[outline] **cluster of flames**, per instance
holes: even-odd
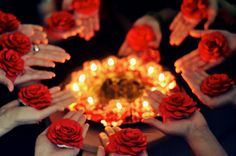
[[[105,126],[109,125],[114,126],[118,126],[124,123],[134,123],[139,121],[144,118],[153,117],[158,116],[148,100],[146,91],[149,90],[153,91],[158,90],[164,94],[168,94],[176,88],[177,86],[174,76],[169,71],[165,71],[162,66],[154,62],[144,63],[138,58],[135,56],[130,56],[122,59],[112,56],[110,56],[100,61],[96,60],[85,62],[82,69],[72,73],[71,81],[67,84],[66,88],[75,92],[77,98],[77,102],[70,105],[68,109],[72,111],[77,110],[84,109],[88,119],[96,122],[100,122]]]

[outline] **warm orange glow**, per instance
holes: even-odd
[[[115,64],[114,59],[110,58],[109,58],[107,62],[107,63],[109,66],[113,66]]]
[[[131,58],[129,62],[130,62],[130,65],[135,66],[137,62],[138,61],[134,58]]]
[[[75,107],[77,104],[78,103],[73,103],[69,105],[68,108],[70,111],[76,111]]]
[[[85,74],[81,74],[78,79],[80,83],[84,83],[86,79],[86,78]]]
[[[97,65],[94,63],[92,63],[90,67],[91,71],[94,71],[94,73],[97,69]]]
[[[117,102],[116,105],[117,109],[120,110],[122,109],[122,104],[119,102]]]
[[[73,83],[72,88],[73,91],[75,92],[79,91],[79,87],[77,83]]]
[[[174,89],[176,86],[176,81],[172,81],[174,82],[171,82],[168,86],[169,89]]]
[[[165,80],[165,75],[162,73],[161,73],[158,78],[159,81],[161,82]]]
[[[149,102],[147,101],[143,101],[143,107],[148,107],[149,106]]]
[[[93,105],[94,104],[94,100],[93,97],[89,96],[87,99],[88,104]]]
[[[155,69],[153,66],[150,66],[148,69],[148,75],[152,75],[154,73]]]

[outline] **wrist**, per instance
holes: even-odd
[[[208,126],[201,126],[203,127],[194,128],[191,130],[189,132],[185,137],[185,140],[188,142],[192,142],[198,140],[202,140],[200,139],[208,138],[206,136],[212,135],[210,130],[209,130]]]
[[[8,132],[17,126],[17,125],[14,118],[12,118],[10,114],[9,115],[7,111],[4,112],[2,112],[0,116],[0,126],[1,124],[0,129],[0,136],[1,136]]]

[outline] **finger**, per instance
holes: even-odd
[[[69,119],[76,113],[78,112],[72,111],[69,112],[62,118]]]
[[[195,38],[199,38],[206,34],[213,32],[215,31],[211,30],[204,30],[206,31],[202,30],[191,30],[190,32],[190,36],[194,37]]]
[[[55,98],[53,98],[53,103],[58,103],[65,100],[71,99],[75,101],[76,99],[73,95],[72,93],[67,93],[69,94],[65,94],[59,97]]]
[[[66,61],[64,60],[68,60],[70,59],[70,55],[66,53],[63,53],[55,51],[41,51],[38,53],[33,53],[35,54],[30,57],[32,57],[40,59],[41,59],[57,62],[62,62],[62,63]]]
[[[55,87],[49,89],[49,90],[52,95],[60,91],[61,89],[61,88],[57,86]]]
[[[52,45],[48,45],[40,44],[38,45],[40,49],[40,50],[45,51],[55,51],[63,53],[65,53],[67,52],[63,49],[57,46]]]
[[[108,144],[109,140],[109,138],[107,134],[103,132],[99,134],[99,136],[104,147]]]
[[[12,101],[8,103],[1,107],[1,109],[6,109],[4,110],[11,108],[19,106],[19,100],[16,100]]]
[[[56,98],[61,99],[62,96],[63,97],[65,95],[67,98],[67,95],[72,95],[70,90],[62,90],[64,91],[57,92],[57,93],[52,95],[53,100],[54,99],[58,99]],[[65,98],[62,98],[63,99]]]
[[[25,65],[31,67],[32,66],[47,67],[55,67],[55,63],[52,62],[48,60],[44,59],[37,58],[31,57],[29,59],[28,57],[25,61]]]
[[[93,25],[95,31],[99,31],[100,27],[99,18],[99,13],[95,14],[93,21],[94,23],[93,22],[94,27]]]
[[[141,156],[148,156],[148,154],[146,150],[142,152],[138,155]]]
[[[225,59],[226,58],[221,57],[216,60],[206,63],[202,68],[203,70],[207,70],[212,68],[222,63]]]
[[[113,127],[113,130],[116,132],[118,132],[122,129],[119,127]]]
[[[82,116],[84,112],[83,110],[80,110],[78,111],[72,115],[70,119],[77,121],[79,121],[80,117],[82,117]],[[81,125],[83,125],[82,123]]]
[[[31,27],[33,27],[31,28],[35,31],[43,31],[45,29],[41,26],[32,24],[26,24]]]
[[[172,22],[169,28],[171,30],[173,30],[179,21],[182,17],[182,13],[178,13],[177,15]]]
[[[112,130],[114,129],[109,126],[108,126],[106,127],[105,128],[105,132],[106,132],[108,136],[110,136],[116,133],[114,132],[116,131]]]
[[[0,83],[7,86],[8,89],[11,93],[14,89],[14,85],[13,82],[4,76],[0,75]]]
[[[160,121],[153,118],[147,118],[149,119],[144,119],[142,122],[150,125],[154,127],[163,132],[167,131],[166,130],[166,128],[164,124]]]
[[[147,91],[148,96],[155,101],[155,102],[160,103],[164,97],[162,93],[158,91],[150,92],[152,91]]]
[[[39,120],[43,119],[58,111],[61,110],[60,108],[54,105],[52,106],[50,106],[40,111],[39,116]]]
[[[83,138],[85,138],[87,133],[89,129],[89,124],[87,122],[83,127],[83,133],[82,134]]]
[[[215,21],[216,16],[216,12],[214,8],[209,8],[208,16],[208,20],[207,21],[204,25],[204,29],[207,30],[208,30],[210,25]]]
[[[181,29],[182,26],[183,28],[183,23],[178,23],[172,31],[170,37],[170,43],[171,45],[175,45],[176,36],[180,33],[183,33],[178,30]]]
[[[87,116],[83,115],[79,117],[81,118],[78,119],[78,122],[81,124],[79,125],[84,125],[86,121],[86,117]]]
[[[105,156],[105,150],[103,146],[98,146],[97,155],[95,156]]]
[[[128,51],[127,53],[128,45],[126,41],[125,40],[121,47],[119,51],[118,56],[125,56],[129,55]]]
[[[57,103],[52,103],[55,105],[56,105],[60,106],[61,110],[62,111],[63,111],[65,107],[69,106],[71,104],[76,102],[76,99],[74,98],[70,98],[66,99]]]

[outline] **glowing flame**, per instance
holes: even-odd
[[[161,82],[165,80],[165,75],[162,73],[161,73],[158,78],[159,81]]]
[[[75,107],[77,104],[78,103],[73,103],[69,105],[68,108],[70,111],[76,111]]]
[[[107,62],[107,63],[109,66],[113,66],[115,63],[113,59],[111,58],[109,58]]]
[[[129,64],[133,66],[136,65],[137,61],[135,58],[131,58],[129,62],[131,63]]]
[[[153,66],[150,66],[148,69],[148,75],[149,75],[153,74],[155,70]]]
[[[75,92],[79,91],[79,87],[77,83],[73,83],[72,88],[73,91]]]
[[[90,66],[91,71],[95,71],[94,72],[97,70],[97,65],[94,63],[93,62]]]
[[[176,82],[174,81],[172,82],[168,85],[169,90],[170,89],[174,89],[176,86]]]
[[[78,79],[80,83],[84,83],[86,78],[85,74],[81,74]]]
[[[87,99],[87,102],[91,105],[95,104],[94,103],[94,101],[93,97],[89,96]]]
[[[116,105],[117,109],[121,110],[122,108],[122,104],[119,102],[117,102]]]
[[[148,107],[149,106],[149,102],[147,101],[143,101],[143,107]]]

